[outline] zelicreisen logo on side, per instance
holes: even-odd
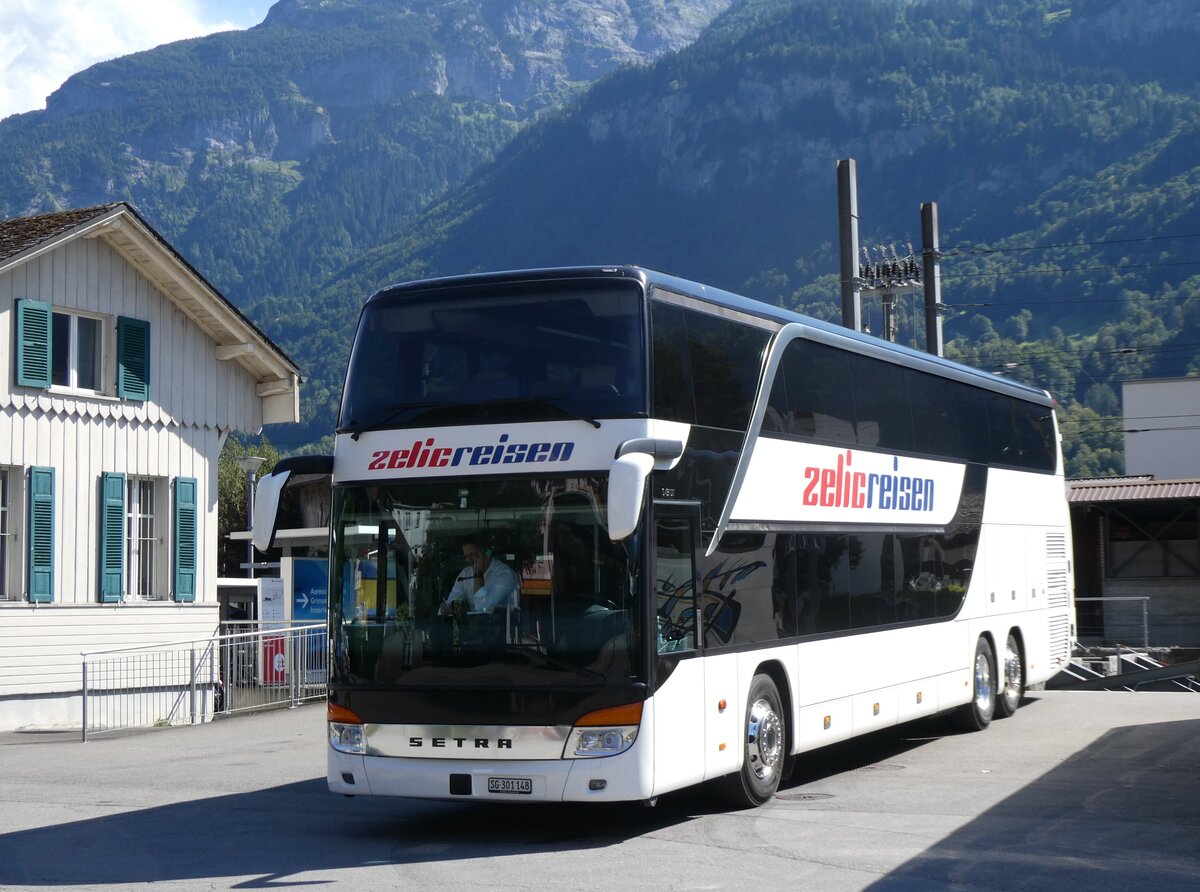
[[[892,474],[853,470],[854,451],[847,450],[838,456],[835,465],[826,467],[810,466],[804,468],[805,486],[802,499],[804,505],[837,508],[893,510],[930,512],[934,509],[935,481],[929,477],[911,476],[900,472],[898,456],[892,458]]]

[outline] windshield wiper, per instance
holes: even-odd
[[[414,403],[406,403],[389,407],[392,411],[384,417],[367,423],[360,424],[352,419],[346,426],[336,429],[335,434],[351,433],[352,440],[357,440],[363,433],[380,429],[397,420],[407,413],[414,410],[426,410],[434,408],[458,405],[454,403],[434,402],[418,402]]]
[[[545,408],[551,409],[561,417],[585,421],[598,430],[601,426],[601,422],[591,417],[574,412],[549,399],[536,397],[517,397],[503,400],[483,402],[472,404],[473,407],[482,407],[496,405],[511,405],[530,404]]]

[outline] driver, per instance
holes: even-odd
[[[469,611],[491,613],[495,607],[516,606],[517,596],[520,580],[516,572],[493,555],[491,548],[482,546],[476,536],[472,535],[462,539],[462,550],[467,566],[459,575],[446,598],[439,607],[439,614],[450,614],[452,601],[465,600]]]

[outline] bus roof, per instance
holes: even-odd
[[[1009,394],[1046,405],[1052,405],[1054,401],[1046,391],[966,365],[741,295],[651,269],[632,265],[601,266],[597,265],[500,271],[416,280],[388,286],[374,293],[367,302],[414,292],[530,282],[576,279],[618,279],[633,280],[645,286],[656,286],[721,307],[738,311],[780,324],[799,323],[827,336],[825,340],[842,341],[843,345],[856,344],[858,351],[897,361],[905,365],[923,367],[927,370],[995,391]]]

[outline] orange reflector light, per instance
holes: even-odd
[[[356,713],[349,709],[329,701],[327,704],[327,721],[345,724],[363,724],[362,720]]]
[[[640,724],[642,714],[643,702],[639,702],[601,709],[584,714],[575,721],[575,727],[595,727],[602,726],[635,725]]]
[[[725,751],[726,747],[726,743],[720,743],[719,746],[719,751]]]
[[[725,711],[727,707],[727,699],[721,699],[718,703],[718,708],[719,712]]]
[[[823,725],[826,730],[830,729],[831,725],[831,717],[825,715]]]

